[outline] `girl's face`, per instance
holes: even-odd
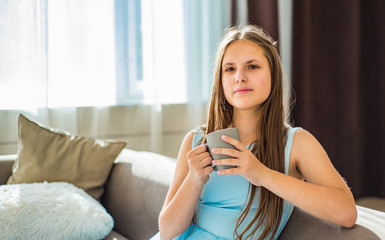
[[[222,67],[222,82],[225,96],[228,102],[233,106],[234,110],[238,109],[241,110],[258,110],[268,97],[271,89],[271,76],[269,64],[262,48],[257,44],[253,42],[245,40],[238,40],[228,45],[223,58]]]

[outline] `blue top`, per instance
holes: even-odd
[[[234,239],[234,232],[236,221],[243,209],[247,197],[249,186],[248,180],[241,176],[237,175],[218,175],[216,171],[213,171],[200,196],[196,209],[197,220],[196,225],[191,225],[186,231],[174,239],[178,240],[189,239],[203,239],[207,240],[222,239]],[[298,128],[289,127],[287,135],[287,140],[285,148],[285,174],[288,175],[289,167],[289,161],[293,137],[295,132]],[[285,200],[284,203],[282,218],[277,232],[273,239],[277,239],[290,217],[293,209],[293,205]],[[259,203],[259,191],[257,191],[250,212],[237,230],[240,234],[254,216],[251,214],[257,210]],[[199,130],[194,134],[193,141],[193,147],[196,147],[199,141],[204,135],[203,131]],[[259,236],[260,232],[258,229],[255,236]],[[156,239],[155,237],[151,239]]]

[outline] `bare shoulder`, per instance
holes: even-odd
[[[294,136],[292,146],[292,151],[294,154],[296,153],[300,155],[304,152],[310,152],[323,149],[321,145],[318,141],[311,133],[306,130],[301,128],[297,130]]]
[[[194,138],[195,131],[192,130],[188,132],[185,136],[183,140],[181,145],[181,149],[179,150],[181,150],[185,148],[189,149],[190,150],[191,150],[193,142],[193,138]]]
[[[304,140],[312,138],[316,139],[315,138],[315,137],[308,131],[302,128],[300,128],[295,132],[295,136],[296,140]]]
[[[306,179],[310,178],[309,174],[309,169],[317,169],[319,170],[323,168],[331,169],[332,165],[328,156],[326,152],[322,146],[319,142],[311,133],[306,130],[302,129],[298,129],[295,134],[293,140],[290,158],[291,163],[298,173]]]
[[[325,150],[315,137],[309,132],[300,128],[295,134],[293,140],[290,159],[293,163],[297,173],[299,174],[301,178],[306,179],[307,182],[316,184],[324,186],[333,187],[343,189],[348,192],[350,191],[345,182],[334,167]]]
[[[182,143],[181,147],[180,152],[183,150],[191,150],[193,147],[193,143],[194,137],[197,133],[198,134],[203,136],[203,129],[201,132],[199,127],[189,131],[185,136]]]

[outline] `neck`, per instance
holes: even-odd
[[[244,145],[248,145],[255,141],[257,139],[257,135],[256,134],[260,115],[258,111],[252,110],[235,110],[234,108],[233,117],[233,123],[234,127],[238,128],[240,136],[241,141]]]

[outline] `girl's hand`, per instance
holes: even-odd
[[[189,172],[188,175],[194,179],[196,181],[204,185],[208,180],[209,179],[209,175],[212,171],[213,173],[212,160],[213,160],[210,155],[205,145],[201,145],[193,149],[187,153],[187,160],[189,168]]]
[[[214,160],[213,163],[215,165],[232,165],[237,167],[218,171],[218,174],[223,175],[240,175],[246,178],[250,182],[254,185],[258,186],[262,185],[261,181],[263,178],[263,176],[267,174],[269,169],[259,161],[255,155],[240,142],[233,138],[226,136],[222,136],[222,140],[234,146],[237,150],[226,148],[217,148],[212,150],[213,153],[227,155],[233,157],[228,159]]]

